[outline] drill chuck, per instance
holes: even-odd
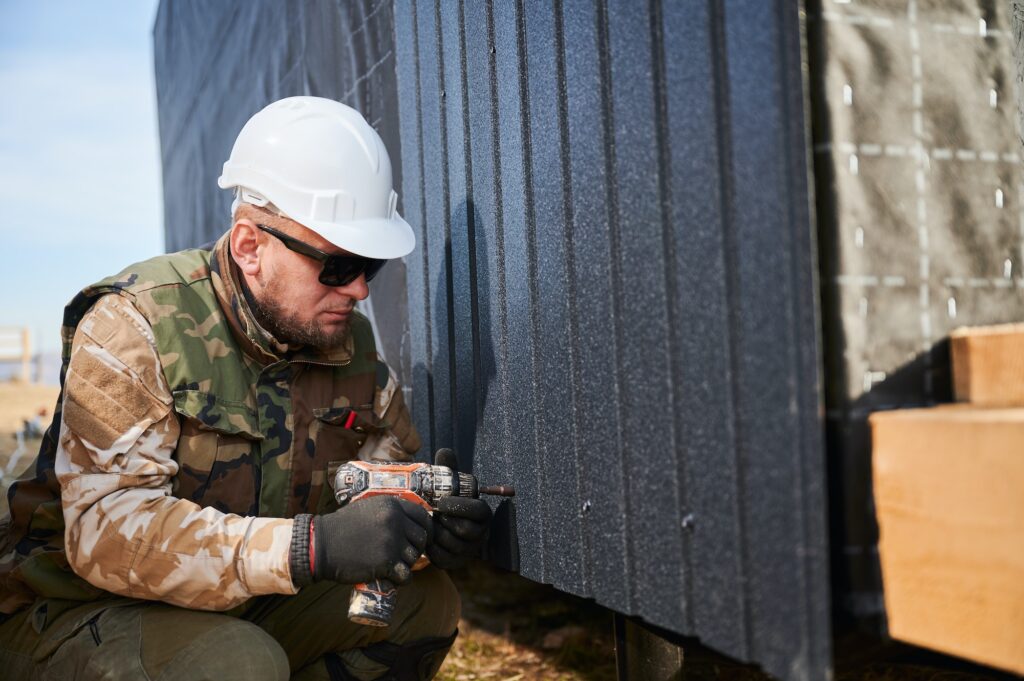
[[[458,483],[457,488],[453,490],[453,496],[470,497],[474,498],[478,497],[478,484],[475,476],[467,473],[458,472],[456,479]]]

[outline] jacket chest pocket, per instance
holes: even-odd
[[[245,515],[258,515],[259,488],[259,444],[263,437],[259,431],[255,414],[243,404],[221,400],[214,396],[197,391],[175,391],[174,398],[181,428],[175,457],[179,465],[179,470],[172,483],[174,496],[191,500],[204,507],[213,507],[223,512]]]
[[[314,467],[310,502],[317,513],[327,512],[337,508],[331,485],[333,474],[342,463],[358,458],[359,452],[370,435],[380,432],[379,420],[372,410],[372,404],[357,408],[339,407],[314,409],[308,437],[314,453]]]

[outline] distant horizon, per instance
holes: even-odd
[[[36,384],[55,386],[59,385],[59,377],[61,362],[61,351],[45,351],[33,355],[31,368],[32,382]],[[0,359],[0,383],[12,381],[21,374],[21,360],[10,360]],[[37,372],[42,369],[41,375]]]

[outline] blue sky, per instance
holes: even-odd
[[[0,0],[0,187],[0,326],[30,326],[38,350],[58,350],[62,306],[82,287],[131,263],[163,252],[162,203],[151,36],[158,0]]]

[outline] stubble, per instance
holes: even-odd
[[[290,346],[303,345],[327,351],[340,347],[349,336],[350,326],[347,321],[328,325],[315,319],[302,320],[295,311],[288,309],[281,301],[282,297],[276,279],[269,277],[267,281],[260,282],[263,286],[262,295],[258,298],[254,295],[249,302],[253,315],[258,323],[277,340]]]

